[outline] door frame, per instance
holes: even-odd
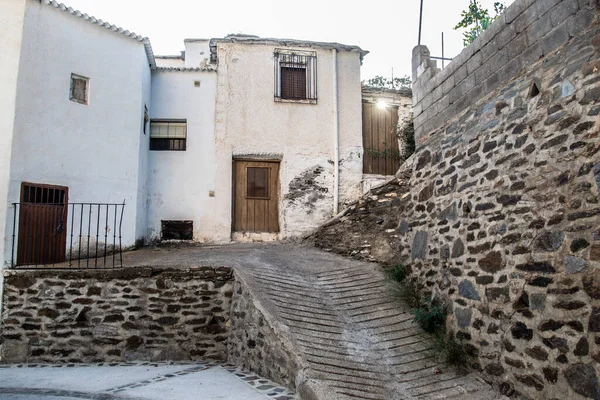
[[[278,220],[279,230],[277,234],[281,233],[281,225],[280,216],[282,211],[280,206],[281,204],[280,200],[281,194],[281,178],[280,180],[282,156],[276,155],[267,155],[263,156],[259,155],[241,155],[237,156],[233,156],[232,159],[231,200],[231,218],[230,236],[231,240],[235,231],[235,221],[236,199],[236,162],[255,162],[278,163],[279,167],[277,178],[278,186],[277,204],[278,206]]]

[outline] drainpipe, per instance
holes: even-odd
[[[333,61],[333,104],[334,114],[333,118],[334,140],[334,202],[333,207],[334,215],[338,215],[339,201],[339,185],[340,181],[339,176],[339,120],[338,97],[338,70],[337,66],[338,62],[337,55],[337,49],[332,49]]]

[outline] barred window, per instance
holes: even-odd
[[[316,53],[311,51],[295,51],[276,49],[274,54],[275,66],[275,101],[292,101],[312,103],[316,103],[317,97],[317,62]]]
[[[89,78],[85,77],[75,74],[71,74],[70,93],[69,100],[73,101],[78,103],[87,105],[89,97]]]
[[[187,120],[152,120],[150,124],[150,150],[165,151],[186,151],[187,127]]]

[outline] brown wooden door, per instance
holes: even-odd
[[[237,232],[279,232],[278,208],[279,188],[279,162],[245,161],[234,161],[234,204],[233,229]]]
[[[40,265],[64,262],[66,258],[66,248],[68,201],[68,188],[56,186],[23,183],[21,190],[21,200],[19,214],[18,243],[17,252],[17,265]]]
[[[363,172],[367,174],[394,175],[399,168],[400,158],[397,134],[398,116],[398,106],[388,106],[385,108],[380,108],[374,103],[363,102],[363,147],[364,151],[363,164]]]

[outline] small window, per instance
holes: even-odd
[[[247,167],[247,190],[246,199],[269,199],[269,167]]]
[[[317,61],[315,52],[305,51],[276,50],[274,54],[275,64],[275,101],[292,101],[310,103],[316,103],[317,98],[316,87],[316,73]]]
[[[161,151],[186,151],[187,128],[187,124],[186,120],[152,120],[150,124],[150,150]]]
[[[88,104],[89,94],[89,78],[74,74],[71,74],[70,95],[70,100],[82,104]]]

